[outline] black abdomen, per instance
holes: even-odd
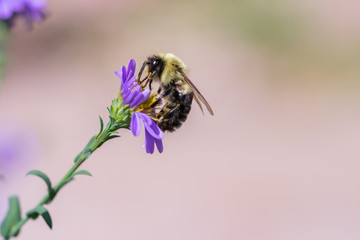
[[[193,98],[193,94],[192,92],[184,94],[176,88],[171,88],[169,95],[166,96],[167,104],[166,102],[160,113],[162,117],[158,122],[160,129],[164,131],[168,131],[172,132],[179,128],[186,119],[190,111]]]

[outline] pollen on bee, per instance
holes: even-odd
[[[159,121],[159,118],[157,118],[151,117],[151,119],[155,121]]]

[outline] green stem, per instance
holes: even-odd
[[[45,205],[51,203],[61,188],[65,186],[79,167],[80,167],[91,154],[105,142],[106,142],[114,131],[114,124],[111,118],[105,129],[99,135],[92,138],[87,145],[79,154],[75,159],[75,163],[71,168],[64,176],[52,189],[52,191],[48,192],[36,206],[36,207]],[[4,238],[7,240],[16,235],[24,224],[32,218],[30,218],[27,216],[19,222],[12,228],[8,238]]]
[[[4,75],[5,59],[5,53],[6,42],[7,38],[8,28],[5,22],[0,20],[0,85],[3,80]]]

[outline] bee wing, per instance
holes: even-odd
[[[199,106],[203,114],[204,114],[204,112],[201,104],[197,96],[196,95],[195,93],[193,96],[195,100]]]
[[[196,87],[186,75],[183,71],[179,70],[183,77],[185,82],[191,87],[194,93],[194,98],[196,102],[197,102],[200,107],[203,113],[203,110],[200,102],[202,102],[206,107],[209,112],[212,116],[214,115],[213,111],[210,106],[209,104],[204,97]]]

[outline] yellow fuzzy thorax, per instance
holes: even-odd
[[[154,55],[164,60],[165,65],[163,71],[160,77],[160,82],[165,85],[169,84],[169,83],[175,79],[182,79],[182,76],[176,68],[180,68],[184,73],[187,73],[187,68],[184,62],[179,58],[173,54],[171,53],[158,53]]]

